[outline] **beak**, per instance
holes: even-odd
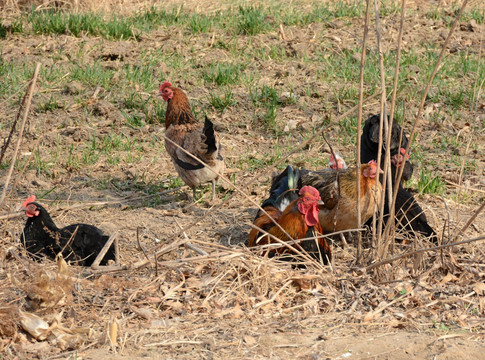
[[[322,200],[318,200],[320,201],[317,201],[317,205],[322,206],[324,205],[324,202]]]
[[[382,174],[385,172],[380,168],[379,169],[379,173]]]

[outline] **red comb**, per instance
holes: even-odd
[[[24,202],[22,205],[25,209],[29,203],[35,202],[36,198],[35,195],[30,195]]]
[[[370,165],[377,166],[377,161],[375,160],[371,160],[367,163]]]
[[[306,193],[311,195],[318,199],[319,200],[321,200],[320,195],[317,189],[311,186],[307,186],[304,186],[300,189],[299,194],[300,196]]]
[[[401,148],[400,150],[400,154],[407,157],[406,158],[408,161],[409,157],[409,154],[407,153],[406,152],[405,148]]]
[[[160,92],[166,88],[166,87],[170,87],[173,85],[170,82],[166,81],[164,82],[160,85],[159,92],[160,90]]]

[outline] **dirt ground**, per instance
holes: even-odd
[[[244,246],[256,208],[250,200],[260,204],[267,194],[272,164],[325,125],[326,136],[334,141],[350,164],[354,159],[354,142],[340,143],[343,125],[334,119],[356,104],[334,102],[332,89],[345,85],[315,81],[318,65],[293,59],[283,63],[271,59],[261,60],[254,55],[248,68],[261,74],[252,86],[269,85],[298,93],[298,103],[281,106],[275,121],[284,134],[275,138],[254,118],[247,86],[235,85],[232,91],[238,103],[221,114],[208,106],[208,93],[216,89],[204,86],[161,61],[153,70],[153,88],[165,77],[185,89],[197,110],[205,107],[221,136],[229,180],[241,188],[257,177],[255,183],[225,202],[235,190],[220,180],[216,200],[211,201],[207,186],[200,201],[192,205],[188,187],[172,191],[180,185],[162,141],[164,125],[146,120],[142,126],[128,125],[122,112],[124,88],[140,86],[119,80],[120,87],[107,88],[71,81],[51,80],[45,71],[40,78],[12,179],[13,189],[0,213],[0,350],[2,359],[266,359],[481,359],[485,350],[485,248],[482,241],[412,255],[368,272],[373,250],[365,249],[363,265],[355,265],[355,243],[344,249],[340,241],[332,241],[334,256],[332,267],[310,266],[304,270],[256,255]],[[459,109],[455,117],[442,116],[441,122],[431,120],[442,104],[428,102],[414,143],[426,157],[412,160],[416,169],[423,168],[439,175],[448,185],[443,195],[418,194],[415,179],[408,184],[443,242],[476,238],[485,235],[485,217],[481,213],[463,233],[459,232],[484,200],[485,100],[482,93],[476,109]],[[98,63],[116,73],[124,65],[137,65],[151,48],[174,52],[187,59],[198,58],[198,66],[188,69],[189,75],[215,60],[229,56],[225,49],[210,46],[214,34],[199,34],[196,42],[177,29],[160,29],[136,42],[84,37],[13,34],[0,41],[2,63],[20,65],[41,62],[44,69],[57,65],[69,79],[68,65],[74,60],[84,65]],[[17,210],[28,194],[35,194],[60,226],[81,222],[95,225],[108,234],[119,233],[122,271],[100,272],[70,266],[68,275],[60,273],[54,261],[32,262],[18,241],[26,219]],[[355,46],[362,20],[286,28],[284,40],[274,32],[236,39],[238,49],[263,47],[284,42],[288,53],[311,57],[323,41],[333,39],[328,51],[331,57]],[[428,2],[414,1],[409,5],[415,10],[406,21],[402,50],[408,50],[424,39],[443,45],[446,25],[419,15]],[[470,32],[465,22],[453,37],[447,53],[483,52],[483,23]],[[312,168],[327,166],[329,149],[319,138],[284,162]],[[103,139],[116,136],[133,143],[87,162],[85,158],[94,139]],[[1,137],[6,140],[18,107],[18,97],[0,99]],[[210,254],[204,258],[181,245],[162,254],[156,265],[152,260],[141,266],[147,255],[184,239],[181,227],[190,241]],[[44,336],[31,336],[22,323],[26,313],[36,315],[49,324]],[[391,51],[397,34],[397,14],[383,19],[384,51]],[[394,254],[433,245],[419,239],[396,243]],[[379,111],[378,99],[365,104],[365,115]],[[463,168],[463,163],[448,161],[451,154],[465,158],[475,166]],[[61,106],[45,112],[45,103],[53,96]],[[415,114],[419,101],[409,100],[407,114]],[[0,170],[3,189],[9,168],[3,164]],[[141,95],[149,104],[159,101],[141,89]],[[11,145],[4,158],[10,162],[14,151]],[[375,35],[371,33],[368,46],[375,46]],[[31,161],[24,174],[18,178],[23,165]],[[154,116],[156,105],[151,105],[149,116]],[[445,144],[443,138],[456,140]]]

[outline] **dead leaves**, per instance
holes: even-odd
[[[50,316],[48,321],[44,318],[32,313],[26,312],[18,309],[20,327],[38,341],[47,341],[48,344],[54,346],[63,351],[67,349],[77,348],[89,339],[93,334],[92,328],[80,328],[68,329],[61,325],[62,312],[53,316]],[[30,344],[23,341],[23,345],[29,348]],[[47,344],[42,344],[44,348]]]

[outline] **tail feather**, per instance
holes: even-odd
[[[298,198],[298,182],[300,178],[300,173],[298,169],[294,169],[291,165],[287,165],[289,166],[280,174],[273,178],[272,183],[270,189],[270,197],[263,203],[262,207],[269,205],[273,206],[283,211],[289,203]]]
[[[214,153],[217,149],[217,144],[214,129],[213,123],[209,120],[207,116],[205,116],[205,121],[203,129],[203,133],[206,139],[205,138],[205,143],[207,146],[207,153],[208,155]]]

